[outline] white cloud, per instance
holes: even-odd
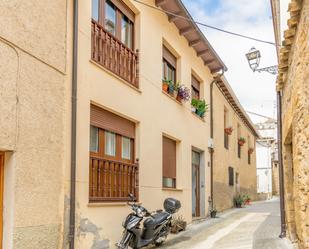
[[[274,105],[276,97],[275,90],[275,81],[276,77],[267,73],[253,73],[249,67],[245,55],[252,46],[260,50],[262,55],[260,67],[270,66],[277,64],[275,46],[261,43],[233,36],[206,28],[200,27],[209,41],[227,66],[228,70],[225,75],[244,108],[267,116],[274,117]],[[218,6],[213,10],[207,9],[209,1],[192,1],[186,0],[185,3],[195,20],[217,27],[235,32],[269,41],[274,41],[273,28],[272,24],[269,0],[221,0]]]

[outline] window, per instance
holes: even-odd
[[[232,167],[228,167],[229,181],[229,186],[234,186],[234,169]]]
[[[130,160],[131,158],[131,142],[130,138],[124,137],[122,137],[122,159],[125,159]]]
[[[132,49],[133,47],[133,22],[128,19],[129,18],[124,15],[122,15],[121,33],[121,41],[128,47]]]
[[[229,127],[228,126],[228,111],[225,107],[224,110],[224,146],[227,150],[229,147],[229,135],[225,132],[225,128]]]
[[[105,9],[105,29],[112,34],[115,35],[116,29],[116,9],[114,5],[114,4],[107,0],[106,2]]]
[[[125,5],[121,1],[117,0],[92,0],[92,19],[104,27],[106,31],[114,36],[130,49],[133,49],[133,41],[134,19],[134,13]]]
[[[97,127],[91,126],[90,126],[90,151],[92,152],[96,152],[96,153],[98,152],[99,144],[99,129]]]
[[[163,153],[163,177],[162,181],[163,183],[163,187],[170,188],[176,188],[176,141],[175,141],[163,136],[163,147],[162,145]]]
[[[115,157],[116,155],[116,134],[112,132],[106,131],[104,131],[105,143],[105,155],[107,156],[111,156]]]
[[[89,199],[91,202],[104,201],[128,201],[128,194],[131,193],[138,199],[138,185],[137,187],[138,166],[135,162],[134,155],[135,129],[135,123],[95,106],[91,105],[90,118],[90,144],[89,185]]]
[[[163,79],[166,80],[170,80],[175,83],[176,81],[176,62],[177,60],[175,56],[164,46],[163,47],[163,73],[162,71]]]
[[[191,79],[191,95],[193,99],[200,99],[200,83],[192,74]]]
[[[238,139],[239,139],[241,135],[240,130],[240,126],[241,125],[237,124],[237,142],[236,140],[237,144],[237,152],[238,158],[241,158],[241,147],[238,141]]]
[[[92,19],[93,19],[98,22],[99,20],[99,0],[92,0]]]

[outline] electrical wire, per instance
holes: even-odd
[[[227,34],[236,36],[247,39],[253,40],[258,42],[272,45],[280,47],[280,45],[273,42],[268,41],[245,35],[238,33],[226,30],[213,26],[185,17],[174,13],[169,11],[164,11],[166,10],[161,9],[149,4],[143,2],[139,0],[132,0],[138,3],[142,4],[148,7],[156,10],[162,12],[171,16],[177,17],[191,22],[201,26],[216,30]]]

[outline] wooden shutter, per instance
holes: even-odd
[[[90,121],[91,125],[110,131],[114,132],[121,135],[131,138],[135,138],[135,123],[126,119],[115,114],[98,107],[94,105],[91,105],[90,116]]]
[[[200,91],[200,83],[192,74],[191,77],[191,83],[193,87],[199,91]]]
[[[228,168],[229,180],[229,185],[232,186],[234,185],[234,169],[231,167]]]
[[[163,137],[163,177],[176,179],[176,141],[170,139],[166,137]]]
[[[163,47],[163,58],[176,69],[177,60],[175,56],[164,46]]]

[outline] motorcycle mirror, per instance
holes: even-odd
[[[131,200],[132,201],[134,201],[134,195],[131,193],[129,193],[128,196]]]

